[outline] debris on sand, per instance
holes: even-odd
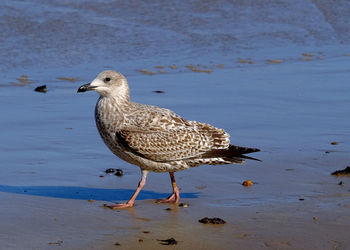
[[[113,174],[120,177],[123,176],[123,170],[121,169],[109,168],[105,170],[105,173],[108,174]]]
[[[193,65],[186,65],[185,67],[193,72],[200,73],[205,73],[209,74],[214,70],[208,69],[203,69],[199,68],[200,66],[201,65],[197,65],[197,67]]]
[[[265,63],[272,64],[279,64],[283,62],[283,60],[279,59],[270,59],[265,61],[267,62]]]
[[[224,224],[227,222],[223,220],[224,219],[218,218],[211,218],[205,217],[201,219],[200,218],[199,222],[205,224]]]
[[[254,62],[250,59],[240,59],[239,58],[238,63],[244,64],[248,63],[249,64],[254,64]]]
[[[189,206],[189,204],[185,203],[181,203],[177,206],[182,207],[184,207],[185,208]]]
[[[16,79],[19,82],[12,82],[12,85],[17,86],[25,86],[34,82],[30,81],[28,76],[26,75],[22,75]]]
[[[56,242],[50,242],[47,244],[51,245],[54,245],[61,246],[63,242],[64,241],[60,240]]]
[[[161,242],[160,244],[163,245],[176,245],[179,243],[173,238],[168,238],[170,239],[162,240],[157,240]]]
[[[145,69],[139,69],[141,70],[137,70],[142,74],[147,75],[154,75],[157,74],[153,71],[152,71]]]
[[[312,57],[315,55],[312,53],[302,53],[302,56],[307,57]]]
[[[244,186],[249,187],[253,185],[253,184],[252,180],[246,180],[241,184]]]
[[[335,172],[331,173],[331,175],[340,176],[350,175],[350,166],[347,166],[345,169],[341,170],[333,171]]]
[[[123,170],[121,169],[116,169],[115,171],[115,175],[120,177],[123,176]]]
[[[155,92],[153,93],[163,94],[166,92],[161,90],[157,90],[152,92]]]
[[[106,169],[105,172],[105,173],[110,174],[115,172],[115,169],[113,168],[108,168],[110,169]]]
[[[338,145],[340,143],[335,141],[330,143],[332,144],[330,145]]]
[[[56,79],[64,81],[75,82],[79,79],[76,77],[57,77]]]
[[[48,92],[47,91],[47,86],[45,85],[41,85],[43,86],[39,86],[34,89],[34,91],[44,93]]]

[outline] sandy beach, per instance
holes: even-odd
[[[147,4],[134,1],[126,4],[103,1],[89,1],[86,5],[74,2],[9,1],[1,4],[0,11],[5,20],[0,31],[9,38],[1,43],[0,54],[5,60],[0,66],[0,101],[1,105],[0,136],[0,249],[279,249],[349,249],[350,209],[350,180],[348,176],[334,177],[331,173],[349,166],[350,136],[349,105],[350,37],[344,22],[349,5],[345,0],[331,6],[325,1],[284,1],[258,4],[241,1],[200,3],[192,0],[183,5],[157,1]],[[168,174],[150,173],[145,187],[138,197],[135,208],[116,211],[104,208],[103,204],[128,200],[140,178],[139,168],[124,162],[113,155],[102,142],[95,127],[93,112],[98,97],[96,93],[76,94],[77,87],[92,80],[100,72],[106,68],[121,71],[128,79],[133,101],[171,109],[187,119],[210,123],[227,131],[233,144],[261,148],[261,152],[253,154],[263,162],[249,161],[244,165],[203,166],[176,173],[177,182],[181,190],[181,202],[189,206],[158,204],[154,200],[167,197],[172,190]],[[197,222],[204,217],[219,217],[227,222],[221,225],[208,225]],[[104,173],[107,168],[123,169],[123,177]],[[34,88],[46,84],[47,93],[34,92]],[[174,238],[178,244],[164,245],[163,240]],[[253,180],[252,187],[241,186],[244,180]],[[109,34],[104,42],[99,40]]]

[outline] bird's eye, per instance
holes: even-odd
[[[104,82],[109,82],[111,79],[112,78],[106,77],[104,80]]]

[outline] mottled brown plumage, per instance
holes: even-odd
[[[235,146],[230,144],[229,135],[223,130],[204,123],[184,119],[170,110],[154,106],[135,103],[130,101],[128,84],[126,78],[121,74],[111,70],[100,73],[92,83],[81,86],[77,92],[82,92],[93,89],[101,95],[96,105],[95,114],[96,125],[103,140],[112,152],[122,159],[140,167],[142,171],[142,177],[138,189],[128,203],[111,205],[112,208],[128,207],[132,206],[137,195],[143,186],[149,171],[160,172],[170,172],[174,194],[164,201],[169,202],[178,202],[179,196],[173,173],[177,171],[205,164],[213,165],[222,164],[243,164],[244,158],[253,159],[242,155],[244,154],[259,151],[258,149]]]

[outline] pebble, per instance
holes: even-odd
[[[105,172],[106,173],[108,174],[116,172],[115,171],[115,169],[113,168],[108,168],[110,169],[106,169]]]
[[[253,184],[252,180],[247,180],[243,182],[242,185],[248,187],[252,186]]]
[[[34,89],[34,91],[38,92],[45,93],[47,92],[47,88],[46,85],[41,85],[43,86],[39,86]]]
[[[121,177],[119,176],[123,176],[123,170],[121,169],[116,169],[115,175]]]

